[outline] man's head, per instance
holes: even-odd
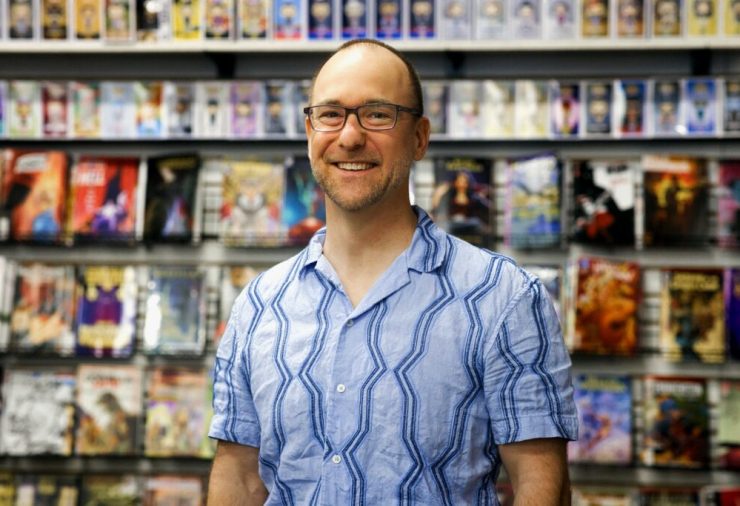
[[[395,50],[377,41],[364,40],[347,42],[325,62],[313,80],[310,103],[312,107],[330,105],[339,107],[319,114],[315,108],[306,120],[309,154],[314,175],[328,197],[327,206],[352,212],[383,204],[403,209],[408,203],[408,178],[411,164],[425,155],[429,136],[429,121],[422,116],[422,95],[418,76],[409,62]],[[356,113],[344,110],[379,104],[391,112],[387,117],[384,111],[361,110]],[[395,116],[396,124],[389,123],[386,130],[376,130],[378,123]],[[324,119],[336,120],[333,132],[323,123]]]

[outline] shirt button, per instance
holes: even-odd
[[[334,455],[332,458],[332,462],[336,464],[338,464],[340,463],[342,459],[340,455]]]
[[[348,321],[347,319],[346,326],[349,327],[353,326],[353,322],[354,323],[352,319],[349,319]]]
[[[343,384],[338,384],[336,388],[337,392],[342,393],[344,393],[346,390],[346,386]]]

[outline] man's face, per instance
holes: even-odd
[[[419,119],[407,113],[399,113],[396,125],[393,129],[382,131],[368,131],[360,126],[356,115],[349,116],[343,129],[333,132],[315,132],[306,118],[309,156],[314,176],[328,197],[327,207],[335,206],[346,211],[357,211],[373,207],[392,206],[399,210],[408,205],[408,180],[411,163],[422,158],[426,150],[429,134],[429,121],[425,118]],[[410,107],[414,106],[410,78],[403,63],[393,54],[381,47],[357,45],[337,53],[327,62],[316,78],[311,105],[333,104],[353,108],[369,103],[389,103]]]

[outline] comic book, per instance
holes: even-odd
[[[326,211],[323,191],[314,178],[312,173],[309,159],[304,156],[286,157],[285,170],[285,192],[282,213],[283,225],[286,232],[287,243],[291,245],[306,245],[313,234],[325,225],[326,219]]]
[[[0,473],[0,506],[15,506],[15,478],[13,474],[4,471]]]
[[[191,242],[195,237],[195,226],[197,222],[197,212],[196,203],[201,159],[196,154],[184,154],[159,157],[151,157],[147,159],[148,169],[146,196],[146,206],[143,229],[143,236],[146,241],[163,242]]]
[[[612,4],[615,11],[612,18],[614,20],[615,26],[611,32],[619,38],[643,38],[646,34],[645,11],[645,5],[643,0],[612,0]]]
[[[159,475],[146,478],[146,481],[142,506],[158,506],[172,504],[179,506],[201,506],[203,499],[203,486],[201,477],[189,476]]]
[[[171,39],[171,22],[170,17],[171,13],[170,0],[136,0],[136,22],[137,40],[140,42],[159,42]]]
[[[16,499],[15,506],[76,506],[78,502],[79,490],[78,479],[73,475],[54,475],[20,474],[16,476]]]
[[[5,167],[3,172],[2,199],[5,210],[10,218],[10,238],[19,241],[55,242],[60,239],[65,216],[67,168],[67,155],[60,151],[23,152],[7,148],[3,153]]]
[[[104,0],[105,4],[104,17],[105,15],[105,29],[104,40],[107,42],[133,42],[136,38],[135,11],[132,5],[132,0]]]
[[[139,159],[132,158],[98,157],[84,155],[79,157],[73,167],[70,182],[70,202],[67,233],[76,240],[93,240],[130,241],[134,239],[137,214],[136,198],[139,175]]]
[[[479,117],[478,121],[480,132],[477,137],[494,138],[510,138],[514,137],[515,117],[515,81],[485,80],[480,83],[481,89],[478,94],[481,98]]]
[[[651,37],[679,37],[684,33],[683,0],[651,0],[652,16],[652,22]]]
[[[8,104],[7,125],[8,137],[15,138],[38,138],[41,134],[41,99],[40,84],[38,81],[18,80],[10,80],[8,86]]]
[[[697,37],[716,36],[718,32],[719,4],[719,0],[686,0],[686,35],[689,37]]]
[[[709,223],[708,197],[709,187],[706,160],[682,156],[669,156],[645,155],[642,160],[643,172],[643,198],[644,214],[642,243],[646,246],[694,246],[706,244],[708,238]]]
[[[544,15],[544,37],[547,39],[572,39],[577,37],[577,27],[578,5],[574,0],[544,0],[544,5],[543,9]]]
[[[303,38],[304,24],[304,5],[303,0],[273,0],[273,38],[279,40],[299,40]]]
[[[682,79],[682,101],[684,105],[686,130],[687,135],[711,135],[716,133],[718,124],[717,101],[717,90],[716,81],[712,78]]]
[[[573,241],[608,246],[622,245],[631,246],[635,244],[635,187],[638,167],[636,162],[625,160],[604,159],[600,160],[572,160],[573,186],[573,226],[572,231]]]
[[[485,40],[504,39],[508,37],[510,32],[508,21],[509,5],[506,0],[475,0],[472,2],[473,8],[473,16],[474,38],[478,40]]]
[[[69,34],[68,27],[69,18],[67,0],[40,0],[41,36],[43,40],[66,40]]]
[[[165,136],[169,138],[184,138],[191,137],[194,131],[195,101],[195,88],[193,82],[164,82],[164,116],[166,125],[165,129]]]
[[[225,244],[232,246],[255,245],[278,245],[282,240],[281,208],[283,201],[284,185],[283,164],[278,162],[241,159],[226,160],[227,169],[223,179],[220,237]]]
[[[461,0],[438,0],[439,12],[439,17],[438,30],[440,38],[447,40],[462,40],[469,39],[472,32],[472,18],[470,8],[473,2],[468,2]]]
[[[70,266],[53,266],[38,264],[19,264],[15,273],[14,303],[10,319],[10,330],[11,340],[15,350],[20,353],[71,355],[74,351],[75,340],[72,325],[73,316],[75,312],[74,283],[74,268]]]
[[[740,269],[736,268],[728,268],[725,272],[725,294],[727,335],[728,355],[735,360],[740,360]]]
[[[118,358],[131,356],[134,350],[136,326],[137,300],[137,290],[136,269],[131,266],[79,266],[77,274],[77,313],[75,321],[76,356],[112,357]]]
[[[6,369],[2,387],[3,393],[3,409],[0,415],[0,452],[6,455],[15,456],[42,455],[71,455],[73,446],[75,375],[73,371],[62,369],[36,368],[32,369]]]
[[[675,80],[656,80],[652,82],[652,123],[653,135],[657,137],[668,136],[673,136],[685,133],[685,128],[680,114],[681,110],[681,89],[679,81]]]
[[[67,137],[68,133],[68,89],[67,82],[61,81],[42,81],[41,86],[42,135],[44,138],[52,138]]]
[[[583,0],[581,7],[581,36],[585,38],[590,38],[609,37],[610,23],[609,0]]]
[[[73,4],[74,30],[74,38],[78,40],[97,40],[101,39],[103,12],[102,0],[72,0]]]
[[[719,448],[719,464],[722,468],[736,470],[740,470],[740,380],[719,380],[719,389],[717,441]]]
[[[262,81],[254,81],[234,81],[230,83],[230,94],[228,108],[228,122],[230,126],[227,128],[231,136],[237,138],[254,138],[264,133],[267,126],[264,122],[266,115],[273,122],[269,127],[279,130],[286,127],[282,120],[285,112],[281,110],[285,103],[273,102],[273,113],[268,112],[265,103],[266,96],[265,85]]]
[[[222,266],[220,276],[221,277],[219,299],[219,320],[215,330],[213,339],[214,347],[216,349],[225,331],[235,300],[249,282],[253,280],[260,272],[253,267],[247,266]]]
[[[546,154],[512,160],[508,162],[507,201],[505,211],[505,230],[504,235],[506,243],[515,248],[543,248],[559,246],[561,238],[560,204],[561,198],[560,182],[561,178],[561,162],[553,155]]]
[[[425,80],[422,84],[422,88],[424,100],[424,107],[425,115],[429,118],[431,135],[447,135],[447,119],[448,95],[449,87],[448,83],[437,81],[431,81]]]
[[[6,137],[8,133],[7,123],[8,107],[8,89],[6,81],[0,80],[0,138]]]
[[[144,452],[147,457],[192,457],[209,458],[213,456],[213,445],[207,435],[212,415],[212,409],[209,402],[208,376],[204,369],[165,368],[158,367],[151,370],[147,386],[145,448]]]
[[[513,0],[512,8],[510,12],[512,24],[513,38],[517,40],[528,39],[540,39],[542,36],[542,0]]]
[[[69,90],[71,113],[71,122],[69,136],[75,138],[99,138],[101,134],[100,101],[100,87],[98,82],[86,82],[74,81],[70,83],[70,92]]]
[[[172,0],[171,10],[172,9],[171,17],[172,21],[172,36],[175,41],[182,40],[198,40],[202,38],[201,29],[201,9],[202,7],[201,0]]]
[[[449,90],[448,117],[449,136],[457,138],[481,138],[483,133],[482,117],[482,85],[480,81],[464,80],[455,80],[450,83]],[[498,116],[490,122],[495,123]]]
[[[613,82],[587,82],[584,86],[584,96],[585,102],[584,115],[585,117],[584,134],[589,137],[600,137],[612,135],[612,124]]]
[[[550,134],[555,137],[577,137],[580,132],[579,126],[580,126],[581,107],[580,98],[580,83],[576,82],[565,82],[551,81],[549,87],[550,119]]]
[[[296,111],[293,108],[292,98],[294,94],[293,89],[293,82],[282,80],[269,80],[264,83],[264,94],[265,98],[260,101],[264,102],[264,112],[263,129],[265,134],[269,136],[278,136],[282,138],[295,136],[293,129],[295,122],[293,117]],[[261,84],[258,88],[258,96],[262,91]],[[259,111],[259,104],[254,108]],[[259,98],[255,95],[255,100]]]
[[[141,504],[142,496],[141,486],[137,477],[129,474],[121,475],[85,475],[82,477],[81,492],[81,505],[86,506],[137,506]]]
[[[336,18],[335,3],[329,0],[308,0],[308,38],[319,40],[336,38]],[[364,8],[364,2],[359,5]]]
[[[266,39],[269,24],[270,0],[237,0],[237,37],[240,39]]]
[[[607,486],[602,487],[600,486],[574,486],[572,489],[572,506],[634,506],[637,502],[637,491],[630,488]]]
[[[647,81],[641,80],[617,80],[614,86],[613,113],[614,122],[613,130],[618,137],[642,137],[647,134],[648,100],[648,88]]]
[[[204,0],[204,38],[207,40],[228,40],[233,39],[234,26],[233,13],[234,11],[233,0]]]
[[[574,377],[574,399],[578,413],[579,429],[578,440],[568,444],[568,462],[629,465],[632,461],[632,394],[631,379],[627,376],[612,376],[596,374],[581,374]]]
[[[727,0],[721,3],[724,11],[722,16],[723,20],[724,35],[734,36],[735,35],[740,35],[740,0]]]
[[[574,285],[575,291],[573,327],[567,334],[571,351],[612,356],[617,355],[635,355],[638,339],[638,312],[641,296],[640,266],[635,262],[627,261],[615,261],[602,258],[584,257],[577,261]]]
[[[131,365],[96,365],[82,364],[78,366],[77,388],[77,399],[78,421],[76,436],[75,454],[87,456],[108,455],[132,455],[137,453],[137,437],[138,423],[142,409],[142,372],[139,366]]]
[[[297,137],[302,137],[305,133],[305,124],[306,116],[303,112],[304,108],[309,106],[311,87],[312,84],[310,80],[301,80],[294,83],[293,92],[293,106],[295,113],[293,116],[295,121],[294,131]]]
[[[673,487],[669,488],[652,487],[648,488],[641,488],[639,492],[639,501],[640,506],[697,506],[699,498],[698,493],[698,489],[676,488]]]
[[[560,266],[553,266],[525,264],[521,266],[530,273],[538,277],[546,289],[560,320],[562,321],[562,306],[561,302],[562,270]]]
[[[341,24],[341,35],[343,39],[366,38],[371,32],[370,24],[373,14],[372,9],[375,3],[368,0],[341,0],[341,12],[340,16]]]
[[[409,25],[407,32],[410,39],[433,39],[437,37],[436,26],[436,6],[434,0],[409,0],[404,3],[408,10],[407,17]]]
[[[740,160],[719,160],[719,180],[717,196],[717,217],[718,243],[720,247],[730,248],[740,246]]]
[[[136,133],[139,138],[158,138],[164,136],[163,121],[163,83],[160,81],[138,81],[133,83],[134,87],[135,113],[135,123]]]
[[[547,138],[549,129],[549,115],[547,82],[543,81],[525,80],[516,80],[515,85],[515,137],[520,138]]]
[[[403,35],[403,0],[378,0],[376,9],[375,28],[375,37],[378,39],[400,39]]]
[[[113,81],[102,81],[100,86],[101,90],[101,104],[100,108],[101,122],[101,134],[102,138],[119,139],[130,139],[136,137],[136,109],[133,82]]]
[[[724,362],[726,346],[725,339],[725,308],[723,286],[723,272],[719,269],[664,269],[662,273],[660,323],[660,346],[663,356],[669,361],[699,361],[713,363]]]
[[[37,38],[37,34],[36,29],[39,16],[37,3],[32,0],[8,0],[7,15],[7,34],[9,40],[29,40]]]
[[[730,135],[734,136],[740,134],[740,79],[726,78],[722,80],[722,99],[720,102],[722,105],[722,130],[725,135]]]
[[[639,455],[641,463],[648,466],[683,468],[705,468],[709,462],[709,419],[705,378],[664,377],[648,375],[644,379],[642,430]]]
[[[189,266],[150,266],[149,271],[146,300],[146,309],[143,340],[143,349],[148,354],[179,355],[198,355],[203,352],[205,341],[205,274],[202,270]]]
[[[221,81],[200,81],[195,83],[195,136],[199,138],[222,138],[226,136],[229,130],[230,99],[230,91],[240,85],[237,81],[229,83]]]

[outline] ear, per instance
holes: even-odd
[[[417,121],[415,129],[415,143],[414,160],[419,161],[425,156],[429,143],[430,133],[431,129],[429,119],[425,116]]]

